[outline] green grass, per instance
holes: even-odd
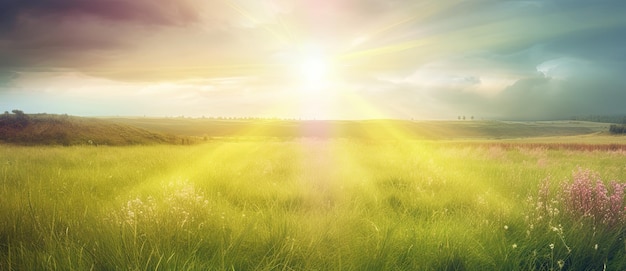
[[[606,270],[623,270],[626,266],[625,246],[622,227],[607,228],[561,214],[549,216],[534,210],[539,185],[548,175],[555,186],[571,177],[578,166],[599,172],[604,180],[626,180],[626,154],[622,151],[588,151],[535,148],[504,148],[500,146],[449,144],[426,141],[400,141],[314,140],[268,141],[215,141],[193,146],[156,145],[152,146],[100,147],[91,146],[45,147],[0,146],[0,270],[393,270],[558,270],[561,262],[564,270]]]

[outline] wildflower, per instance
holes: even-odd
[[[594,246],[594,250],[598,250],[598,244],[595,244]]]
[[[517,248],[517,244],[515,242],[513,245],[512,243],[512,248],[515,249]]]
[[[552,251],[554,249],[554,245],[552,242],[549,246]]]
[[[559,267],[559,269],[562,269],[564,265],[564,261],[562,260],[558,260],[557,263]]]
[[[504,225],[504,230],[508,230],[509,226],[508,228],[508,225]]]
[[[603,182],[598,173],[589,170],[579,169],[573,172],[571,182],[564,183],[559,193],[559,200],[552,199],[548,176],[540,185],[537,201],[534,205],[539,217],[535,220],[539,221],[542,220],[541,214],[550,218],[555,217],[560,215],[562,210],[567,214],[579,218],[589,218],[595,223],[599,223],[614,226],[626,222],[626,207],[623,200],[626,193],[626,184],[613,181],[607,183]],[[562,232],[561,226],[549,228],[555,232]],[[564,209],[560,209],[556,207],[560,205],[562,199]]]

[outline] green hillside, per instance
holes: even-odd
[[[218,137],[228,137],[232,136],[243,137],[334,137],[357,138],[371,138],[375,139],[401,137],[413,139],[502,139],[584,135],[608,131],[608,124],[579,121],[519,122],[491,121],[418,121],[396,120],[322,121],[307,120],[303,121],[291,120],[228,120],[177,118],[109,118],[109,120],[163,133],[191,136]]]
[[[157,132],[153,132],[126,124],[113,122],[109,120],[62,115],[42,114],[25,114],[18,110],[16,114],[6,114],[0,115],[0,142],[24,145],[84,145],[88,144],[97,145],[122,145],[145,144],[177,143],[186,142],[181,138]]]
[[[250,119],[162,118],[117,117],[113,118],[88,118],[63,115],[41,114],[26,114],[17,110],[12,114],[6,113],[0,116],[0,142],[27,145],[80,145],[85,144],[122,145],[145,144],[188,144],[194,138],[208,139],[229,137],[238,138],[271,138],[288,139],[305,137],[326,138],[386,139],[457,140],[491,140],[495,139],[520,140],[571,137],[604,134],[608,131],[608,124],[582,121],[520,122],[492,121],[418,121],[396,120],[321,120],[272,120]]]

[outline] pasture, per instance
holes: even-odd
[[[623,197],[609,181],[626,182],[626,150],[622,148],[570,148],[536,144],[500,144],[406,140],[309,139],[213,140],[194,146],[157,145],[147,146],[0,146],[0,270],[584,270],[626,270],[626,250]],[[575,208],[577,183],[588,184],[592,208],[605,216],[581,212]],[[600,202],[599,195],[613,200]]]

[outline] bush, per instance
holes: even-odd
[[[626,125],[621,125],[611,124],[609,128],[609,132],[613,134],[622,134],[626,133]]]

